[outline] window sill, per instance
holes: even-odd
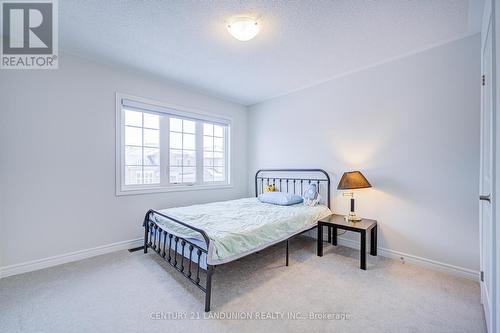
[[[179,186],[148,188],[126,189],[127,190],[119,189],[116,190],[116,196],[136,195],[147,194],[164,193],[173,192],[194,191],[207,190],[230,189],[234,186],[230,184],[225,184],[223,185],[203,185],[183,186]]]

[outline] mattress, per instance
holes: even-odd
[[[237,259],[272,245],[311,228],[321,219],[331,214],[330,209],[323,205],[319,205],[311,207],[303,204],[284,206],[262,203],[255,197],[235,200],[159,210],[163,214],[205,231],[210,241],[206,263],[213,265],[223,264]],[[152,215],[156,224],[166,231],[198,244],[204,244],[203,237],[197,232],[158,215]]]

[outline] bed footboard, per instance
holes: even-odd
[[[211,289],[212,276],[214,271],[215,266],[206,263],[206,269],[201,268],[202,255],[208,256],[209,239],[206,233],[202,230],[194,227],[154,210],[149,210],[146,214],[144,220],[144,253],[147,253],[149,247],[191,282],[205,293],[205,312],[210,311]],[[203,237],[206,246],[202,247],[186,239],[168,232],[163,229],[152,219],[153,215],[157,215],[197,232]],[[203,284],[202,276],[200,276],[200,271],[205,276]]]

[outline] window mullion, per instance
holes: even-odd
[[[144,185],[145,183],[145,181],[144,162],[145,164],[144,157],[145,150],[144,145],[144,138],[145,134],[144,125],[144,112],[142,112],[141,115],[142,120],[141,131],[142,135],[141,136],[141,158],[142,162],[141,169],[141,176],[142,174],[141,180],[141,184]]]
[[[170,167],[169,156],[170,145],[169,116],[161,116],[160,119],[160,182],[161,186],[169,186]]]

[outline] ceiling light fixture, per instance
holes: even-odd
[[[232,20],[227,26],[228,32],[235,38],[241,41],[246,41],[250,40],[256,36],[260,30],[260,26],[256,19],[249,17],[237,17]]]

